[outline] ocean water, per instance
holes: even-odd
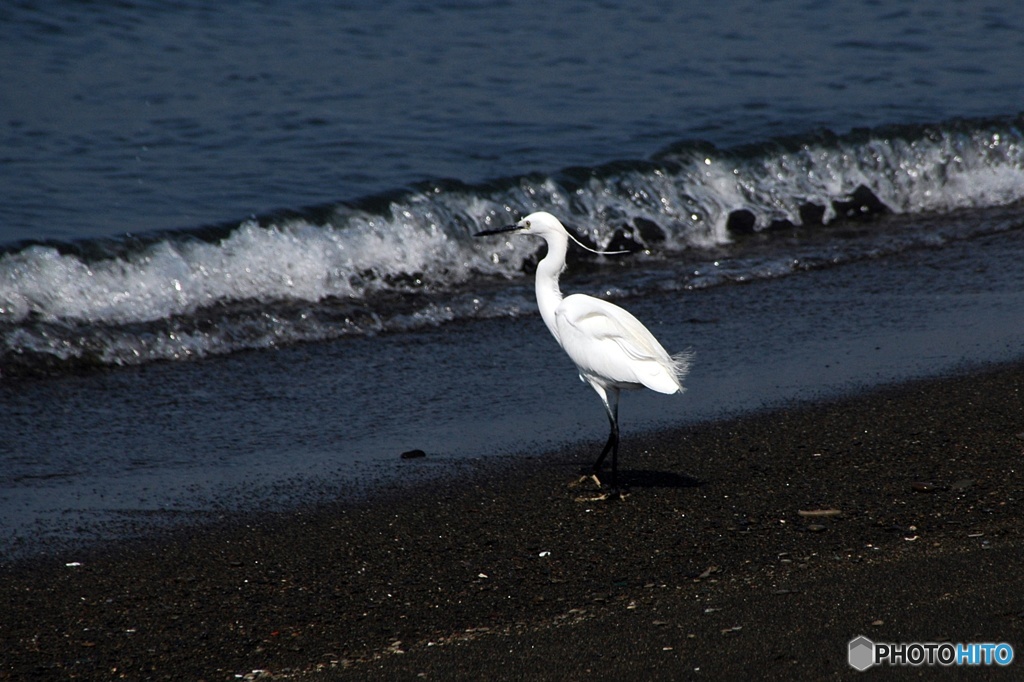
[[[0,551],[13,555],[59,541],[101,540],[223,510],[362,495],[387,477],[444,476],[476,458],[604,439],[603,411],[537,319],[530,278],[540,245],[528,239],[471,237],[540,208],[554,213],[591,245],[631,252],[623,257],[573,253],[562,288],[611,298],[631,309],[672,351],[690,348],[697,358],[683,397],[627,395],[623,404],[623,431],[673,425],[1021,356],[1024,240],[1024,9],[1012,3],[900,2],[550,3],[543,7],[500,1],[328,5],[270,0],[232,3],[6,3],[0,11],[0,390]],[[429,453],[424,460],[400,461],[397,454],[416,447]]]

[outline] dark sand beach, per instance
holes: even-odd
[[[863,395],[643,436],[624,432],[622,475],[630,494],[620,501],[593,500],[593,487],[568,485],[592,458],[597,441],[557,452],[488,461],[445,482],[387,490],[368,503],[235,518],[154,538],[33,559],[2,568],[1,679],[436,679],[829,679],[857,675],[847,664],[847,642],[861,633],[878,642],[938,641],[1011,643],[1019,656],[1007,669],[904,669],[907,676],[1018,676],[1024,636],[1024,537],[1021,520],[1024,480],[1023,366],[1017,364],[875,390]]]

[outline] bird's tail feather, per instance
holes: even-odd
[[[695,355],[695,353],[691,348],[671,355],[672,369],[680,383],[680,393],[684,390],[682,386],[682,380],[689,371],[691,362]]]

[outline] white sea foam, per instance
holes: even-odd
[[[915,137],[878,134],[856,139],[834,137],[754,150],[723,151],[693,146],[662,155],[653,163],[620,164],[577,175],[575,180],[529,176],[483,187],[429,186],[405,193],[375,210],[339,206],[322,225],[298,218],[244,222],[217,242],[180,234],[111,256],[87,258],[40,244],[0,256],[0,353],[39,352],[63,359],[90,356],[104,363],[142,362],[159,358],[174,359],[357,333],[440,324],[454,319],[492,314],[498,307],[461,301],[460,286],[479,274],[517,278],[539,246],[530,239],[472,239],[474,231],[508,222],[516,215],[542,209],[566,216],[566,222],[602,247],[620,230],[631,230],[643,221],[661,231],[656,247],[665,256],[730,243],[729,216],[747,210],[759,230],[781,220],[799,224],[808,203],[821,207],[826,224],[840,217],[836,209],[863,187],[892,213],[915,214],[1001,206],[1024,200],[1024,147],[1016,127],[967,129],[955,126],[947,130],[926,130]],[[832,246],[822,252],[779,255],[770,269],[762,263],[745,271],[705,268],[684,285],[688,288],[783,275],[808,262],[828,262]],[[364,306],[358,314],[332,313],[322,319],[267,307],[318,303],[328,299]],[[374,296],[425,292],[434,298],[392,309],[374,309]]]
[[[288,300],[317,301],[327,297],[359,297],[376,287],[385,286],[386,278],[406,275],[458,280],[462,253],[449,234],[436,225],[423,227],[413,222],[365,218],[352,220],[344,229],[311,225],[300,220],[269,228],[246,222],[217,244],[197,241],[161,242],[131,256],[87,262],[75,255],[62,255],[53,247],[35,246],[0,258],[0,319],[18,321],[34,315],[46,320],[82,320],[111,323],[144,322],[184,314],[222,302],[249,300],[265,301]]]
[[[793,150],[767,151],[751,156],[726,151],[700,154],[690,151],[667,157],[681,164],[680,182],[675,185],[679,192],[694,197],[704,218],[715,227],[709,232],[718,243],[728,238],[726,227],[729,215],[744,209],[754,216],[756,229],[762,229],[779,220],[801,225],[801,208],[809,203],[824,208],[823,222],[836,220],[835,202],[845,202],[859,187],[866,187],[886,208],[897,213],[945,212],[966,208],[1000,206],[1024,200],[1024,147],[1019,135],[1012,136],[984,129],[969,133],[949,131],[914,139],[880,137],[864,141],[808,142]]]

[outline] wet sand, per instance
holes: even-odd
[[[601,444],[597,439],[558,452],[487,460],[443,483],[384,490],[371,504],[322,506],[284,514],[253,514],[148,539],[34,559],[1,569],[0,679],[160,679],[225,680],[242,678],[363,679],[830,679],[857,675],[847,664],[847,643],[861,633],[875,641],[1010,642],[1018,656],[1008,669],[970,672],[1011,678],[1024,664],[1024,412],[1024,364],[874,390],[863,395],[649,435],[623,432],[622,478],[630,493],[622,500],[599,500],[592,486],[570,487]],[[964,670],[903,670],[947,679]]]

